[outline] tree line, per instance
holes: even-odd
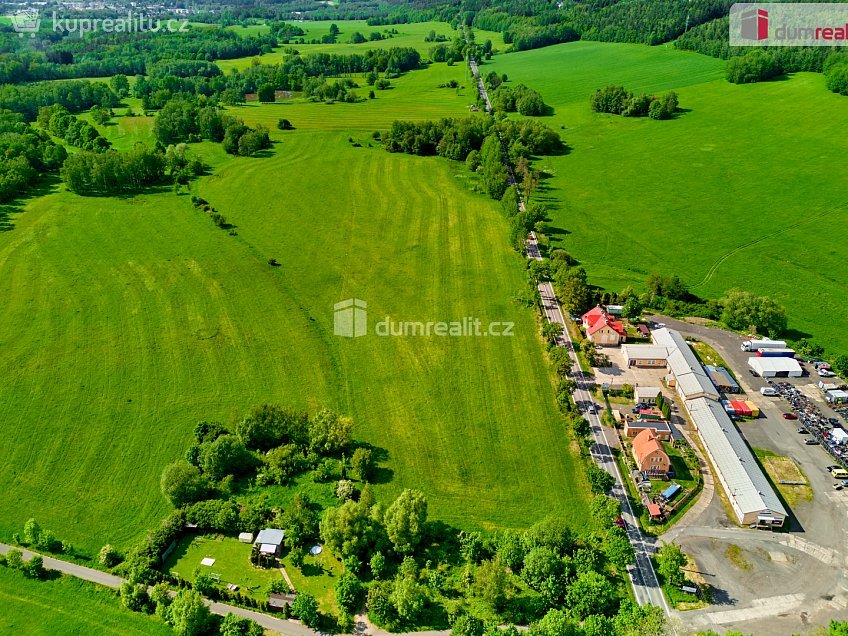
[[[748,47],[731,47],[729,43],[729,17],[724,15],[699,25],[683,34],[673,45],[678,48],[697,52],[728,61],[726,75],[728,81],[735,83],[749,83],[767,80],[782,74],[796,72],[824,72],[827,66],[839,60],[841,47],[766,47],[753,50]],[[832,58],[836,61],[827,63]]]
[[[109,77],[116,74],[135,75],[148,73],[152,65],[171,60],[199,60],[210,62],[215,60],[240,58],[270,52],[277,44],[276,38],[271,34],[245,36],[229,30],[217,28],[191,29],[186,33],[172,32],[90,33],[86,38],[79,38],[71,34],[50,32],[44,36],[51,42],[45,51],[23,51],[6,53],[0,57],[0,83],[6,84],[87,77]]]
[[[271,143],[268,130],[261,126],[254,128],[247,126],[241,119],[225,114],[214,105],[205,100],[178,97],[168,101],[156,115],[153,131],[158,141],[163,145],[184,142],[194,142],[206,139],[221,143],[227,153],[242,156],[251,156],[264,149],[270,147]]]
[[[60,105],[73,113],[81,112],[97,105],[108,108],[114,107],[119,104],[118,96],[104,83],[78,80],[58,82],[44,82],[22,85],[0,85],[0,108],[21,114],[29,121],[35,121],[40,108],[46,106]]]
[[[46,132],[38,130],[25,121],[22,115],[5,110],[0,112],[0,201],[8,201],[27,192],[31,187],[35,185],[43,174],[58,171],[68,155],[64,147],[54,143]]]

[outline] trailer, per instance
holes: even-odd
[[[794,350],[787,348],[766,348],[764,349],[758,349],[756,352],[758,357],[781,357],[794,358],[796,354]]]
[[[742,351],[757,351],[761,349],[784,349],[788,346],[785,341],[766,339],[760,340],[749,340],[743,341],[740,347]]]

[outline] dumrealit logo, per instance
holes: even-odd
[[[741,36],[746,39],[751,40],[763,40],[768,38],[769,13],[763,9],[753,8],[742,13],[741,18]]]
[[[339,302],[334,305],[334,335],[351,338],[367,335],[367,302],[356,298],[352,298]]]
[[[385,319],[376,323],[373,332],[375,336],[390,337],[460,337],[489,336],[496,337],[513,336],[514,323],[495,321],[484,323],[481,319],[469,316],[453,321],[395,321],[386,315]],[[348,338],[355,338],[366,335],[368,331],[367,302],[357,298],[349,298],[333,305],[333,329],[336,336]]]
[[[848,3],[775,3],[741,4],[737,3],[730,8],[730,46],[843,46],[848,44]]]

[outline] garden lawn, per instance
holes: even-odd
[[[723,79],[723,61],[670,48],[606,43],[578,42],[496,57],[483,71],[494,69],[541,92],[556,113],[542,120],[561,130],[571,152],[563,156],[545,158],[537,163],[548,175],[537,197],[549,206],[553,226],[569,233],[555,235],[555,244],[566,248],[588,269],[590,282],[618,292],[629,284],[640,291],[649,272],[677,274],[700,296],[716,299],[733,286],[771,296],[787,307],[791,329],[812,334],[832,352],[848,352],[848,326],[842,309],[848,265],[845,243],[837,239],[848,220],[848,206],[843,181],[848,99],[826,91],[823,75],[804,73],[766,83],[734,86]],[[633,119],[591,112],[588,101],[595,88],[618,83],[637,93],[677,91],[682,109],[672,121]]]
[[[238,585],[242,593],[263,601],[267,599],[271,582],[283,578],[278,568],[260,568],[250,564],[251,544],[241,543],[237,538],[220,535],[205,535],[187,534],[181,538],[165,562],[163,572],[174,572],[184,579],[193,582],[199,572],[210,575],[220,575],[220,583],[224,588],[228,584]],[[201,561],[206,557],[216,559],[212,566],[201,565]]]
[[[283,560],[283,564],[297,592],[305,592],[312,595],[318,600],[321,611],[328,613],[337,614],[338,610],[335,589],[336,579],[343,571],[342,565],[325,547],[319,555],[306,554],[302,568],[293,565],[288,554]]]
[[[173,634],[173,630],[157,617],[132,612],[122,606],[116,591],[74,578],[65,576],[42,581],[28,579],[18,572],[0,566],[0,633],[22,636],[56,636],[88,634],[123,636],[167,636]]]

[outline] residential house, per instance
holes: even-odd
[[[666,477],[671,467],[670,459],[662,444],[652,430],[646,429],[637,434],[633,439],[632,446],[633,453],[638,469],[652,476],[657,476]]]
[[[581,317],[581,321],[586,333],[588,339],[598,345],[605,346],[617,346],[626,340],[626,333],[622,322],[614,320],[599,304]]]

